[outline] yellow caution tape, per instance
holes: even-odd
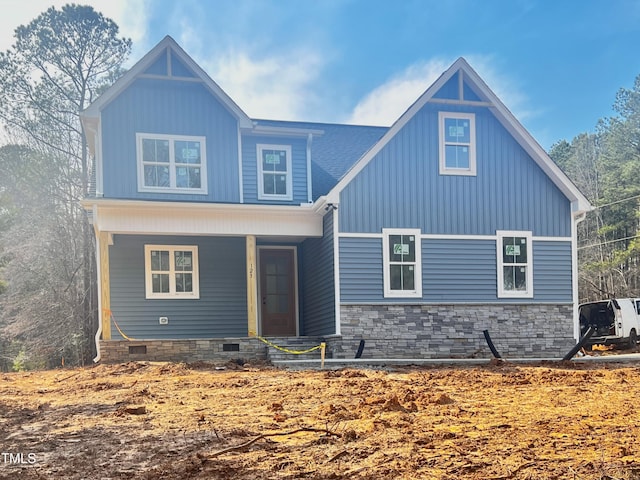
[[[299,355],[308,353],[325,347],[324,343],[305,350],[300,351],[288,349],[277,345],[271,342],[260,336],[256,336],[259,340],[268,345],[278,350],[282,351],[286,353]]]
[[[117,323],[113,315],[111,310],[107,309],[104,309],[104,312],[113,323],[120,334],[125,340],[132,341],[138,341],[135,339],[127,336],[121,329]]]
[[[281,347],[271,342],[260,336],[256,336],[256,338],[268,345],[278,350],[282,351],[286,353],[299,355],[309,353],[319,349],[327,348],[324,342],[318,345],[302,351],[297,350],[293,350]],[[104,312],[113,323],[120,334],[123,338],[129,341],[135,341],[137,340],[126,335],[119,326],[116,321],[111,311],[112,310],[104,309]]]

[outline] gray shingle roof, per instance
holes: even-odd
[[[325,133],[314,137],[311,150],[312,168],[312,188],[314,200],[323,195],[327,194],[344,174],[352,167],[363,154],[367,151],[388,131],[388,127],[364,126],[357,125],[267,120],[253,120],[257,125],[265,126],[321,130]]]
[[[288,128],[292,129],[297,128],[324,131],[323,135],[314,135],[311,151],[312,163],[312,184],[313,200],[327,194],[350,168],[387,132],[388,127],[365,126],[356,125],[268,120],[254,120],[256,125]],[[95,164],[90,172],[90,188],[88,194],[88,198],[95,198],[96,194]]]

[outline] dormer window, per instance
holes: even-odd
[[[152,134],[137,133],[136,137],[137,143],[138,179],[138,191],[145,192],[189,193],[202,194],[207,194],[206,159],[205,137]]]
[[[476,150],[475,127],[475,115],[470,113],[450,112],[439,112],[439,171],[441,175],[459,175],[476,176]]]
[[[292,178],[291,147],[286,145],[277,145],[257,144],[258,176],[258,199],[292,200]]]

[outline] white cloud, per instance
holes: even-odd
[[[135,61],[145,54],[152,46],[148,44],[148,12],[150,12],[150,0],[111,0],[107,2],[98,0],[84,0],[81,4],[88,4],[93,6],[95,10],[101,12],[105,17],[110,18],[119,26],[120,35],[131,38],[133,45],[133,53],[130,58]]]
[[[353,111],[347,120],[347,123],[388,126],[397,120],[442,73],[452,63],[442,59],[435,59],[427,62],[413,64],[403,71],[369,93],[354,107]]]
[[[350,123],[370,125],[390,125],[395,122],[444,71],[454,62],[455,58],[436,58],[432,60],[414,63],[398,74],[366,95],[353,109],[346,121]],[[518,89],[517,85],[509,75],[500,71],[494,66],[495,62],[492,57],[471,55],[465,57],[469,63],[491,89],[521,121],[537,114],[527,106],[529,102],[528,97]]]
[[[294,47],[286,50],[270,50],[268,56],[253,54],[249,45],[243,43],[236,37],[233,43],[217,38],[212,49],[201,32],[191,27],[191,21],[183,17],[180,23],[180,35],[177,41],[227,94],[252,118],[263,118],[283,120],[314,120],[307,112],[317,113],[320,109],[321,101],[315,93],[314,84],[318,79],[325,64],[324,58],[317,52],[303,46]]]
[[[541,109],[533,108],[530,103],[530,98],[525,94],[520,82],[507,72],[503,71],[503,67],[498,67],[497,62],[493,56],[470,55],[465,57],[468,62],[489,87],[516,117],[522,122],[539,115],[542,113]]]
[[[217,54],[215,58],[203,60],[203,66],[215,80],[241,107],[252,118],[266,118],[286,120],[311,120],[306,113],[320,100],[314,95],[312,86],[322,68],[323,61],[316,53],[303,49],[295,51],[260,59],[253,59],[248,52],[230,50],[223,55]]]

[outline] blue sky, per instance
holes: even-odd
[[[389,125],[458,57],[462,55],[547,150],[557,139],[570,139],[581,132],[594,131],[599,118],[613,115],[611,108],[619,87],[630,88],[640,71],[640,2],[635,0],[437,0],[390,1],[365,0],[91,0],[87,2],[120,24],[122,33],[135,41],[131,64],[169,33],[252,118]],[[14,27],[30,21],[52,4],[58,7],[68,2],[32,0],[0,0],[0,50],[11,46]]]

